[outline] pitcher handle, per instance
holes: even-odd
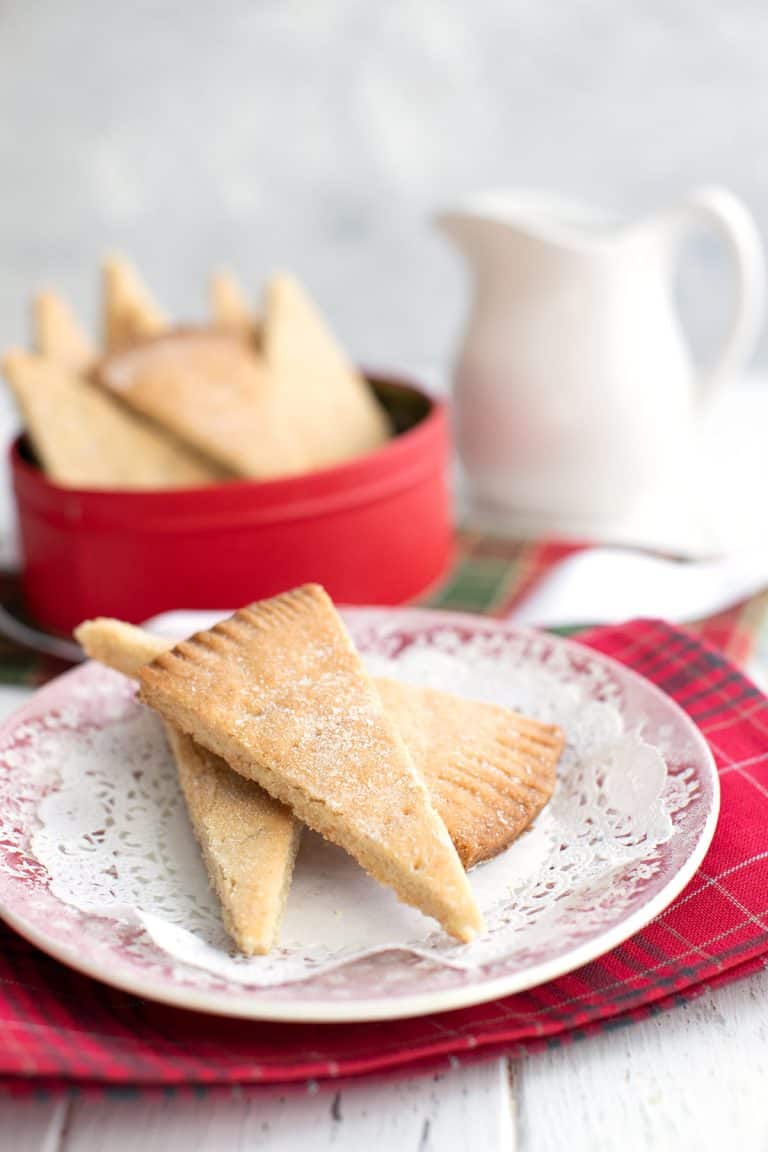
[[[736,272],[736,297],[733,317],[722,349],[713,366],[699,377],[698,387],[700,398],[707,401],[746,363],[754,348],[762,327],[765,290],[765,262],[762,241],[754,218],[741,200],[725,188],[713,186],[694,190],[685,202],[684,211],[688,223],[700,222],[717,230],[730,252]]]

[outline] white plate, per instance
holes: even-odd
[[[112,985],[150,999],[227,1016],[295,1021],[356,1021],[399,1018],[473,1005],[534,986],[574,969],[621,943],[662,911],[692,878],[713,836],[719,805],[718,775],[707,744],[685,713],[651,684],[611,660],[571,642],[483,618],[405,609],[353,609],[344,614],[360,649],[378,670],[402,669],[406,679],[421,667],[441,667],[441,685],[470,696],[478,683],[483,695],[514,706],[522,682],[558,684],[543,718],[569,723],[571,746],[563,761],[554,806],[565,803],[583,766],[581,720],[608,708],[627,734],[639,734],[658,764],[660,754],[666,766],[665,803],[672,833],[659,840],[635,843],[621,867],[612,858],[604,873],[574,868],[569,844],[547,855],[544,830],[554,827],[547,813],[509,851],[517,869],[536,866],[538,880],[503,893],[504,923],[517,925],[502,951],[469,968],[456,967],[440,951],[408,950],[408,940],[358,960],[340,962],[306,978],[264,985],[182,962],[162,948],[140,927],[130,908],[97,913],[71,902],[46,854],[33,851],[32,837],[40,837],[40,813],[62,790],[61,764],[74,753],[87,761],[101,734],[118,745],[122,726],[147,723],[153,740],[161,736],[153,717],[137,717],[138,708],[124,679],[91,664],[72,671],[41,690],[0,731],[0,915],[31,942],[69,966]],[[92,783],[84,775],[81,792],[66,809],[75,834],[94,835]],[[619,762],[607,770],[607,796],[616,795],[636,766]],[[584,852],[593,860],[601,860],[600,819]],[[637,804],[646,803],[641,756],[633,793]],[[165,750],[147,756],[144,769],[150,781]],[[186,872],[171,867],[170,882],[184,885]],[[568,716],[557,715],[565,692],[570,702]],[[527,916],[519,917],[521,892],[527,893]],[[560,859],[570,858],[570,872],[558,874]],[[87,867],[79,885],[88,891]]]

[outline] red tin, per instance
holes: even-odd
[[[87,617],[109,614],[135,623],[170,609],[233,608],[310,580],[323,584],[338,603],[397,604],[416,596],[440,577],[450,559],[452,531],[447,481],[449,442],[445,405],[404,381],[374,377],[370,381],[394,419],[398,434],[380,449],[366,457],[314,473],[267,482],[241,481],[202,488],[152,492],[65,489],[50,482],[33,462],[22,437],[11,447],[11,465],[23,560],[23,585],[28,611],[43,627],[66,633]]]

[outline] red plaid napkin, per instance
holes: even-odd
[[[662,623],[642,621],[590,633],[581,641],[624,662],[657,684],[686,710],[709,740],[720,770],[722,803],[720,823],[705,862],[682,895],[646,929],[606,956],[556,981],[489,1004],[430,1017],[372,1025],[286,1025],[225,1020],[158,1006],[110,989],[66,969],[30,946],[8,929],[0,929],[0,1077],[8,1090],[101,1086],[230,1085],[234,1083],[285,1083],[396,1070],[414,1071],[494,1053],[518,1053],[545,1044],[553,1046],[651,1014],[760,968],[768,956],[768,699],[715,649]]]

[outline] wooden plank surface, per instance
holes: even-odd
[[[506,1061],[497,1060],[440,1075],[383,1083],[362,1081],[335,1092],[301,1088],[288,1092],[262,1090],[241,1095],[198,1099],[144,1098],[74,1100],[69,1106],[31,1101],[0,1100],[0,1149],[4,1152],[166,1152],[245,1152],[254,1148],[268,1152],[432,1152],[509,1152],[515,1148]]]
[[[5,1097],[0,1099],[0,1149],[4,1152],[58,1152],[62,1148],[68,1112],[68,1102],[63,1099],[52,1101],[34,1099],[17,1099]]]
[[[384,1083],[364,1081],[331,1093],[316,1090],[265,1091],[232,1098],[189,1100],[160,1099],[80,1100],[70,1104],[0,1099],[0,1149],[4,1152],[126,1152],[242,1152],[249,1148],[272,1152],[384,1152],[510,1152],[514,1147],[526,1152],[634,1152],[679,1150],[761,1152],[768,1148],[768,970],[663,1015],[556,1050],[533,1054],[508,1068],[504,1060],[495,1060],[438,1076]]]
[[[527,1152],[609,1152],[619,1148],[624,1152],[681,1152],[686,1149],[709,1152],[737,1149],[741,1152],[764,1152],[768,1147],[768,971],[727,986],[684,1007],[571,1046],[530,1056],[520,1063],[518,1077],[519,1147]]]

